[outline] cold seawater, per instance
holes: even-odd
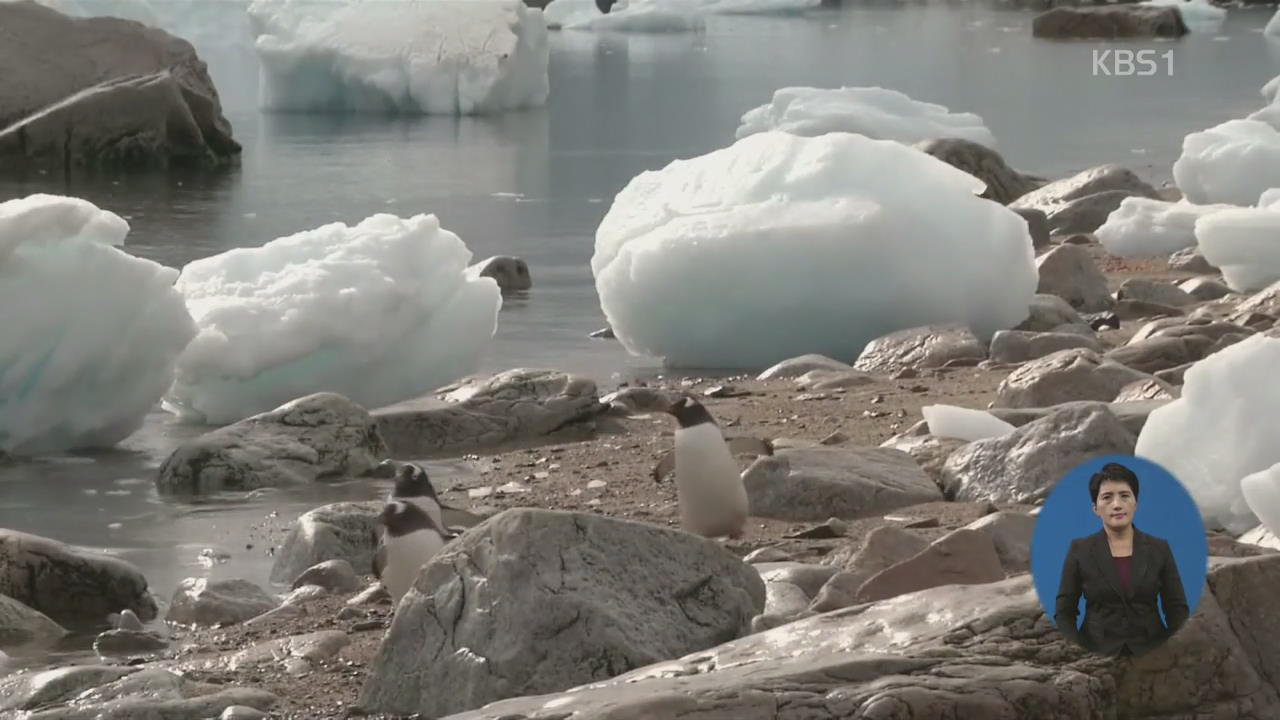
[[[1031,12],[958,5],[832,9],[797,18],[712,17],[705,33],[656,36],[552,32],[551,95],[546,108],[487,118],[393,118],[262,115],[255,109],[256,78],[250,58],[208,58],[244,154],[239,168],[223,173],[174,173],[123,177],[0,177],[0,200],[42,191],[82,196],[127,218],[133,227],[126,250],[172,266],[338,220],[353,224],[372,213],[435,213],[470,246],[476,260],[500,253],[526,258],[535,281],[531,293],[506,298],[482,372],[521,366],[550,367],[589,375],[607,387],[633,373],[654,371],[656,360],[628,357],[616,342],[590,339],[588,333],[605,325],[589,270],[594,232],[615,194],[637,173],[731,144],[740,116],[784,86],[878,85],[984,117],[1007,161],[1022,171],[1053,178],[1107,162],[1123,163],[1156,184],[1167,181],[1183,136],[1264,106],[1258,89],[1280,70],[1274,48],[1260,35],[1272,9],[1233,10],[1222,27],[1173,42],[1049,42],[1031,38]],[[158,498],[152,484],[156,468],[176,444],[199,433],[158,411],[119,451],[0,465],[0,525],[119,554],[140,566],[163,601],[183,577],[207,574],[242,577],[265,584],[278,534],[300,513],[328,501],[375,498],[387,488],[359,483],[280,490],[261,497],[223,499],[194,506]],[[1095,50],[1145,48],[1171,53],[1153,77],[1096,76]],[[443,487],[466,468],[460,463],[429,466]]]

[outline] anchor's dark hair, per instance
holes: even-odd
[[[1137,475],[1129,468],[1118,463],[1107,463],[1096,473],[1091,476],[1089,484],[1089,489],[1092,501],[1096,504],[1102,483],[1106,481],[1124,482],[1131,488],[1135,500],[1138,500],[1140,483]]]

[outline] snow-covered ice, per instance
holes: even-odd
[[[1242,493],[1249,507],[1262,523],[1273,535],[1280,531],[1280,463],[1247,476],[1241,481]]]
[[[458,236],[441,228],[435,215],[419,215],[406,219],[379,213],[352,227],[337,222],[272,241],[259,248],[237,249],[187,264],[177,282],[200,332],[180,358],[173,387],[165,398],[167,409],[189,420],[226,423],[280,406],[289,400],[318,391],[337,392],[370,409],[419,396],[472,372],[495,331],[501,293],[492,278],[470,278],[465,272],[472,255]]]
[[[853,132],[877,139],[893,140],[909,144],[937,138],[961,138],[995,149],[997,141],[980,116],[972,113],[953,113],[945,106],[915,100],[898,91],[876,87],[847,87],[828,89],[808,87],[785,87],[775,91],[771,102],[748,111],[743,115],[735,137],[742,138],[757,133],[776,130],[804,136],[815,136],[831,132]]]
[[[1195,223],[1201,217],[1238,206],[1225,204],[1197,205],[1183,201],[1170,202],[1131,195],[1123,200],[1118,208],[1109,215],[1105,223],[1095,231],[1095,236],[1110,254],[1122,257],[1163,257],[1196,244]]]
[[[617,196],[598,229],[591,266],[603,310],[618,339],[630,353],[661,358],[670,366],[702,368],[763,368],[787,358],[814,352],[850,363],[870,340],[896,330],[936,323],[968,323],[983,337],[1025,320],[1038,281],[1026,222],[1011,210],[977,197],[986,187],[979,179],[907,146],[850,133],[833,133],[813,138],[772,131],[749,136],[726,148],[638,175]],[[922,198],[928,201],[930,212],[920,212]]]
[[[82,199],[47,195],[34,195],[0,203],[0,305],[5,317],[0,327],[0,453],[23,455],[112,446],[134,432],[161,397],[172,379],[175,361],[197,330],[173,284],[179,272],[119,250],[130,228],[125,220]]]
[[[1280,75],[1277,75],[1263,85],[1259,92],[1268,103],[1274,102],[1280,92]]]
[[[1280,208],[1263,207],[1259,208],[1237,208],[1214,213],[1196,221],[1195,232],[1201,253],[1210,264],[1221,269],[1227,285],[1236,292],[1251,292],[1259,290],[1280,279]]]
[[[1258,201],[1257,207],[1262,208],[1268,208],[1280,202],[1280,188],[1270,188],[1263,192]]]
[[[705,27],[705,18],[714,15],[769,15],[797,13],[820,7],[822,0],[620,0],[610,8],[609,14],[601,13],[594,0],[553,0],[545,9],[548,28],[560,29],[650,33],[698,31]]]
[[[1264,36],[1268,38],[1280,38],[1280,10],[1277,11],[1268,22],[1263,31]]]
[[[1221,526],[1237,536],[1258,524],[1243,495],[1240,482],[1247,476],[1271,467],[1280,461],[1280,443],[1276,443],[1275,430],[1280,419],[1280,383],[1275,382],[1275,371],[1280,365],[1280,339],[1257,334],[1213,354],[1192,366],[1186,373],[1181,397],[1152,412],[1138,437],[1135,454],[1160,464],[1181,480],[1196,501],[1207,524]]]
[[[931,434],[937,437],[952,438],[972,442],[983,439],[1003,436],[1015,430],[1015,426],[986,411],[948,405],[935,404],[922,406],[922,413]]]
[[[544,105],[549,94],[547,33],[542,11],[528,7],[520,0],[384,0],[360,2],[341,0],[256,0],[248,7],[262,68],[260,89],[262,109],[275,111],[356,112],[399,114],[487,114]]]
[[[1181,155],[1172,167],[1176,184],[1188,201],[1201,204],[1226,203],[1243,206],[1251,206],[1265,189],[1280,187],[1280,131],[1266,122],[1255,120],[1230,120],[1212,128],[1187,135],[1184,139]]]
[[[1213,5],[1206,0],[1145,0],[1137,4],[1142,5],[1178,8],[1187,27],[1194,32],[1212,30],[1223,22],[1227,16],[1227,10]]]

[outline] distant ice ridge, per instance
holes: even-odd
[[[1226,348],[1193,365],[1186,373],[1181,397],[1152,412],[1137,441],[1135,454],[1161,464],[1185,485],[1199,507],[1207,525],[1218,525],[1237,535],[1257,525],[1259,521],[1246,502],[1241,482],[1248,476],[1271,468],[1280,461],[1280,445],[1274,438],[1280,404],[1280,383],[1275,382],[1275,371],[1280,365],[1280,339],[1258,334]]]
[[[784,14],[802,12],[819,7],[822,0],[620,0],[610,8],[609,14],[601,13],[594,0],[553,0],[545,9],[548,28],[559,29],[651,33],[698,31],[705,27],[705,17],[715,15]]]
[[[200,331],[180,358],[175,381],[165,400],[165,408],[189,420],[219,424],[235,421],[317,391],[335,391],[370,409],[418,396],[472,372],[495,330],[501,292],[491,278],[470,278],[465,272],[472,255],[458,236],[441,228],[435,215],[419,215],[406,219],[379,213],[352,227],[336,222],[270,242],[259,248],[233,250],[187,264],[176,282]]]
[[[522,0],[256,0],[248,7],[261,63],[260,104],[264,110],[315,112],[357,112],[396,114],[487,114],[544,105],[549,93],[547,33],[542,11],[526,7]]]
[[[180,295],[172,286],[179,272],[119,250],[130,228],[125,220],[82,199],[49,195],[36,195],[0,203],[0,393],[0,453],[27,455],[112,446],[136,431],[169,386],[178,356],[197,331]]]
[[[1266,189],[1280,186],[1280,131],[1266,122],[1246,119],[1228,121],[1209,129],[1187,135],[1184,139],[1181,155],[1172,167],[1176,184],[1188,201],[1200,204],[1225,203],[1243,206],[1252,205]]]
[[[1026,221],[1009,209],[978,197],[986,185],[975,177],[900,143],[840,132],[809,138],[778,131],[750,135],[730,147],[638,175],[618,194],[598,229],[591,265],[602,308],[619,340],[630,353],[663,358],[669,366],[692,368],[762,368],[789,357],[815,352],[850,363],[870,340],[896,330],[934,323],[968,323],[983,337],[1024,321],[1038,282]],[[921,198],[928,198],[929,212],[920,212]]]
[[[1195,229],[1197,219],[1216,212],[1237,207],[1229,204],[1196,205],[1185,201],[1170,202],[1134,196],[1123,199],[1118,209],[1109,215],[1105,223],[1095,231],[1095,236],[1110,254],[1121,257],[1164,257],[1197,244]]]
[[[1210,214],[1196,221],[1195,232],[1201,253],[1209,263],[1222,270],[1224,279],[1230,288],[1238,292],[1254,292],[1280,280],[1280,208],[1273,205],[1278,199],[1276,190],[1268,190],[1259,198],[1259,208],[1236,208]]]
[[[972,113],[953,113],[945,106],[915,100],[900,92],[878,87],[846,87],[831,89],[807,87],[785,87],[775,91],[771,102],[746,112],[736,133],[738,139],[757,133],[778,130],[801,136],[815,136],[831,132],[853,132],[877,139],[893,140],[909,144],[937,138],[961,138],[995,149],[997,141],[980,116]]]

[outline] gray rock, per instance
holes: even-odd
[[[1117,165],[1104,165],[1083,171],[1073,176],[1047,184],[1011,203],[1011,208],[1038,208],[1046,213],[1051,231],[1062,233],[1091,233],[1105,221],[1106,216],[1118,206],[1124,197],[1135,195],[1156,199],[1159,192],[1132,172]]]
[[[609,394],[601,398],[601,404],[620,407],[630,413],[664,412],[681,394],[675,391],[668,391],[647,387],[626,387]]]
[[[1116,317],[1122,320],[1143,320],[1151,318],[1184,316],[1185,312],[1181,308],[1138,300],[1126,299],[1117,301],[1112,305],[1112,310]]]
[[[1051,215],[1047,213],[1049,229],[1056,235],[1068,235],[1063,243],[1087,245],[1096,243],[1096,239],[1091,235],[1084,233],[1094,233],[1105,223],[1109,215],[1116,211],[1125,199],[1133,194],[1126,190],[1111,190],[1084,196],[1069,202],[1054,210]]]
[[[744,556],[743,561],[750,564],[763,563],[775,563],[792,561],[793,557],[791,554],[779,548],[770,546],[759,548]]]
[[[110,616],[110,619],[115,629],[133,631],[140,631],[144,629],[143,623],[132,610],[125,609],[117,615]]]
[[[36,3],[0,3],[0,27],[6,28],[6,41],[0,49],[0,65],[6,69],[0,80],[0,160],[9,166],[21,162],[60,169],[72,166],[202,164],[224,164],[239,155],[240,148],[221,109],[219,97],[205,65],[188,42],[153,27],[114,18],[72,18]]]
[[[783,619],[790,619],[808,610],[811,597],[798,586],[792,583],[779,581],[774,582],[766,581],[766,603],[762,615]],[[759,631],[753,623],[752,632]]]
[[[1252,294],[1237,306],[1232,318],[1247,315],[1251,313],[1259,313],[1273,317],[1280,317],[1280,280],[1269,286]]]
[[[1125,366],[1086,348],[1059,351],[1032,361],[1014,370],[997,387],[994,407],[1016,408],[1023,407],[1047,407],[1078,400],[1111,401],[1123,387],[1135,381],[1148,379],[1149,375]]]
[[[334,659],[350,642],[350,638],[344,630],[327,630],[275,639],[260,643],[235,653],[226,661],[229,670],[244,670],[277,664],[284,665],[291,660],[300,661],[310,665]]]
[[[880,382],[877,377],[866,372],[855,370],[836,371],[826,370],[812,370],[795,379],[795,383],[798,387],[807,391],[824,391],[862,387]]]
[[[986,348],[969,329],[956,326],[928,326],[902,330],[880,337],[868,343],[854,364],[854,369],[866,372],[892,373],[908,368],[919,369],[940,367],[959,358],[980,361],[986,358]]]
[[[1032,240],[1032,247],[1036,249],[1047,247],[1051,241],[1050,227],[1047,216],[1044,211],[1037,208],[1010,208],[1016,213],[1024,218],[1028,225],[1028,229]]]
[[[965,444],[964,440],[952,438],[941,438],[927,433],[927,423],[924,423],[925,434],[912,436],[905,434],[891,438],[880,445],[907,453],[936,485],[941,486],[942,468],[950,454]]]
[[[279,701],[275,695],[262,690],[201,683],[158,668],[116,667],[81,665],[47,670],[21,672],[0,680],[0,713],[15,711],[35,711],[16,716],[33,720],[141,720],[145,718],[191,719],[216,717],[228,707],[245,706],[268,710]]]
[[[1130,299],[1156,303],[1176,307],[1188,305],[1196,302],[1196,298],[1178,286],[1166,281],[1138,278],[1131,278],[1124,281],[1118,289],[1116,295],[1117,300]],[[1193,280],[1209,282],[1207,278],[1197,278]]]
[[[1062,298],[1051,294],[1037,293],[1033,297],[1028,309],[1029,317],[1013,329],[1034,332],[1044,332],[1053,331],[1063,325],[1084,325],[1088,324],[1076,310]]]
[[[993,337],[990,348],[991,361],[1002,363],[1018,363],[1039,358],[1058,351],[1075,348],[1086,348],[1100,353],[1102,349],[1100,343],[1093,337],[1075,333],[1037,333],[1015,330],[998,331]]]
[[[371,607],[391,604],[391,598],[385,587],[379,582],[375,582],[348,600],[346,604],[349,607]]]
[[[795,378],[815,370],[836,371],[844,371],[852,369],[850,365],[819,354],[807,354],[781,361],[762,372],[757,376],[758,381],[779,378]]]
[[[100,656],[104,657],[141,655],[166,650],[169,646],[168,641],[156,633],[146,631],[128,630],[117,630],[105,631],[96,637],[93,644],[94,651]]]
[[[942,499],[937,487],[907,453],[887,448],[823,448],[781,450],[776,455],[759,458],[742,474],[752,516],[799,522],[821,521],[831,517],[850,519],[877,515],[902,507]]]
[[[480,277],[492,277],[503,292],[526,291],[532,288],[532,281],[528,266],[525,260],[517,257],[507,256],[494,256],[480,262],[468,269],[468,272]]]
[[[1125,427],[1136,436],[1140,434],[1144,425],[1152,412],[1169,403],[1168,399],[1136,401],[1101,403],[1120,420]],[[1101,404],[1095,401],[1073,401],[1046,407],[1032,408],[994,408],[989,411],[998,418],[1019,427],[1044,418],[1057,411],[1072,408],[1081,409],[1094,407]]]
[[[1044,499],[1055,484],[1076,465],[1096,457],[1114,454],[1132,454],[1137,439],[1105,405],[1099,403],[1091,406],[1067,407],[1021,427],[1006,436],[975,441],[952,453],[944,468],[945,491],[950,499],[969,501],[987,500],[997,503],[1018,503],[1033,504]]]
[[[233,490],[248,490],[311,483],[322,480],[357,477],[373,471],[388,453],[370,413],[346,398],[333,393],[316,393],[292,401],[274,410],[259,414],[213,431],[180,446],[161,466],[155,485],[161,493],[196,494]]]
[[[5,595],[69,628],[103,625],[110,614],[128,608],[147,621],[155,618],[159,609],[149,591],[147,581],[136,567],[120,559],[72,547],[53,540],[12,530],[0,529],[0,595]]]
[[[1179,38],[1189,32],[1181,14],[1176,7],[1122,5],[1118,6],[1084,7],[1057,7],[1036,16],[1032,23],[1033,36],[1039,38],[1069,39],[1118,38]]]
[[[0,595],[0,650],[12,651],[18,649],[54,644],[63,638],[68,632],[45,615],[6,595]]]
[[[1171,254],[1168,261],[1168,267],[1171,271],[1204,274],[1218,273],[1218,269],[1211,265],[1200,252],[1198,246],[1181,249]]]
[[[545,444],[588,435],[594,431],[594,420],[608,408],[599,399],[596,383],[590,379],[551,370],[514,369],[458,388],[443,398],[426,397],[375,410],[373,414],[381,434],[396,457],[422,458],[464,454],[481,449],[494,449],[510,445],[528,445]]]
[[[281,606],[295,606],[302,605],[323,598],[330,596],[332,593],[325,588],[318,585],[308,585],[304,584],[295,588],[282,599]]]
[[[176,624],[208,627],[241,623],[276,608],[280,603],[255,584],[244,579],[217,580],[211,581],[206,578],[187,578],[181,582],[172,599],[165,619]]]
[[[1037,293],[1051,294],[1063,298],[1071,306],[1085,312],[1103,311],[1109,309],[1112,303],[1105,275],[1097,268],[1088,250],[1076,245],[1062,245],[1053,248],[1036,259],[1039,278]]]
[[[785,583],[794,585],[811,598],[816,595],[823,585],[837,572],[837,568],[823,564],[812,564],[796,562],[779,562],[775,563],[760,563],[753,566],[765,582]]]
[[[706,649],[745,635],[765,604],[765,585],[755,570],[711,540],[657,526],[589,514],[527,509],[505,511],[464,534],[428,564],[403,600],[371,666],[358,705],[369,712],[438,716],[477,707],[504,697],[554,691],[608,678],[638,667]]]
[[[939,138],[919,142],[914,147],[983,181],[988,189],[980,196],[1005,205],[1043,184],[1037,179],[1019,172],[1009,166],[998,152],[973,141],[956,138]],[[1028,217],[1028,222],[1032,227],[1032,239],[1036,238],[1034,219]]]
[[[1093,340],[1097,341],[1097,332],[1088,323],[1083,322],[1079,323],[1068,323],[1057,326],[1051,329],[1050,332],[1062,334],[1070,334],[1081,335]]]
[[[1136,343],[1130,343],[1107,352],[1103,357],[1108,360],[1140,372],[1151,373],[1176,367],[1183,364],[1201,359],[1212,344],[1206,337],[1195,335],[1188,335],[1183,337],[1152,337]]]
[[[954,531],[930,544],[925,550],[872,576],[858,590],[856,598],[859,602],[873,602],[944,585],[965,585],[991,583],[1003,580],[1005,575],[991,535],[980,531],[962,528]]]
[[[860,546],[852,546],[838,549],[824,560],[841,569],[828,580],[815,596],[809,608],[817,612],[826,612],[858,604],[857,593],[864,583],[877,574],[924,551],[929,545],[928,541],[913,532],[891,525],[873,528],[866,536]]]
[[[344,593],[353,592],[361,588],[362,584],[351,563],[347,560],[340,557],[319,563],[309,568],[297,577],[291,585],[291,589],[295,589],[309,585],[318,586],[332,593]]]
[[[1155,373],[1155,378],[1172,386],[1179,386],[1183,385],[1185,372],[1192,367],[1195,363],[1188,363],[1177,367]]]
[[[291,528],[273,563],[270,578],[275,583],[291,582],[313,566],[332,560],[344,560],[350,564],[355,572],[362,575],[373,574],[372,560],[379,540],[378,517],[384,503],[380,502],[338,503],[320,507],[301,515]]]
[[[1195,345],[1207,347],[1214,341],[1231,334],[1254,334],[1253,330],[1233,323],[1213,320],[1202,321],[1192,318],[1173,317],[1154,320],[1145,324],[1127,341],[1130,345],[1140,343],[1153,338],[1197,338]]]
[[[1178,388],[1156,377],[1152,377],[1146,380],[1136,381],[1122,388],[1113,401],[1117,403],[1123,403],[1153,400],[1170,400],[1180,398],[1180,392]]]
[[[985,516],[966,526],[967,529],[986,533],[990,535],[1001,564],[1005,572],[1011,574],[1026,572],[1030,570],[1031,545],[1036,523],[1036,517],[1024,513],[1009,511],[999,511]]]

